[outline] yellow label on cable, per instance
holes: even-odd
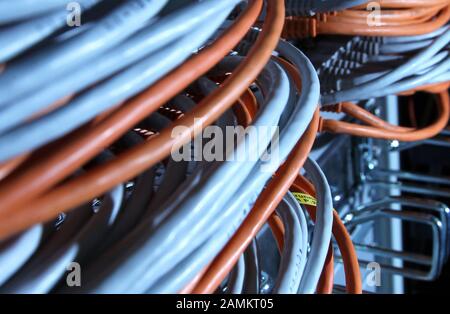
[[[291,193],[293,194],[296,199],[300,204],[313,206],[317,206],[317,201],[315,198],[308,194],[296,192]]]

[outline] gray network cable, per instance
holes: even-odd
[[[0,273],[0,287],[23,266],[37,249],[41,240],[43,233],[43,226],[39,224],[32,227],[11,239],[5,242],[5,241],[0,244],[0,269],[2,270]]]
[[[151,187],[154,185],[155,169],[151,168],[141,174],[133,180],[133,185],[131,191],[131,195],[126,195],[127,190],[125,192],[123,204],[118,216],[110,230],[107,238],[103,241],[99,252],[107,248],[114,243],[119,240],[135,227],[141,218],[146,212],[147,207],[151,199],[155,197]],[[142,143],[144,141],[141,136],[140,136],[134,132],[127,132],[118,143],[123,142],[126,148]]]
[[[433,39],[441,35],[446,32],[446,28],[442,27],[432,32],[421,35],[409,36],[403,36],[395,37],[397,36],[389,37],[378,37],[382,42],[387,43],[405,43],[419,41],[424,40]]]
[[[205,42],[207,38],[211,36],[215,29],[212,24],[208,22],[208,28],[202,27],[172,44],[166,46],[148,57],[128,68],[119,74],[89,90],[62,107],[42,117],[25,124],[0,136],[0,148],[9,146],[7,150],[0,150],[0,160],[4,160],[38,147],[66,134],[90,120],[100,113],[110,108],[143,90],[183,62],[191,53]],[[221,12],[214,22],[217,29],[227,16],[229,12]],[[16,139],[13,144],[11,137]],[[5,146],[6,142],[10,143]]]
[[[337,91],[345,90],[357,86],[379,79],[390,72],[392,68],[396,68],[405,62],[404,60],[394,60],[390,61],[378,62],[363,65],[350,71],[345,75],[336,75],[330,74],[326,67],[321,69],[326,71],[321,77],[322,79],[322,84],[321,86],[323,91],[328,91],[332,90]],[[439,63],[446,59],[449,55],[448,51],[442,51],[437,54],[416,68],[416,76],[420,76],[423,75],[435,67],[438,67]],[[382,92],[385,90],[379,90]]]
[[[306,260],[308,239],[307,230],[302,229],[307,228],[305,215],[297,202],[289,191],[277,209],[277,212],[282,220],[285,231],[283,250],[282,254],[277,278],[272,292],[284,294],[296,294],[302,277]]]
[[[163,202],[171,196],[186,178],[188,167],[190,161],[184,160],[175,160],[170,156],[166,169],[163,180],[156,195],[152,200],[146,214],[143,219],[152,215]],[[226,131],[226,126],[236,126],[236,120],[231,110],[229,110],[212,125],[220,128],[224,135]],[[199,78],[200,92],[205,96],[214,91],[218,86],[207,78]],[[190,111],[196,104],[189,98],[185,96],[178,96],[175,100],[184,112]],[[169,208],[163,212],[160,212],[157,218],[152,218],[155,224],[157,224],[170,214]],[[213,163],[218,161],[210,160],[202,160],[198,162],[197,167],[201,167],[204,169],[211,167]],[[191,147],[192,143],[184,145],[183,149],[191,149],[195,155],[195,147]],[[206,137],[208,136],[205,132],[202,136]],[[179,104],[183,101],[183,105]]]
[[[7,131],[29,119],[38,112],[45,109],[48,105],[57,101],[68,95],[77,93],[97,82],[111,76],[145,58],[173,42],[196,27],[201,27],[205,20],[212,17],[216,18],[219,13],[227,8],[232,7],[232,2],[223,2],[215,7],[212,1],[196,3],[158,19],[118,45],[98,56],[91,59],[83,66],[75,69],[68,75],[58,77],[58,84],[47,84],[34,92],[15,99],[0,109],[0,134]]]
[[[0,31],[0,47],[2,47],[0,54],[0,63],[7,62],[35,44],[43,40],[59,29],[66,25],[68,12],[65,6],[68,2],[67,0],[63,0],[63,5],[57,10],[49,13],[43,16],[39,16],[30,20],[24,21],[18,24],[5,28]],[[89,9],[101,1],[102,0],[80,0],[77,2],[81,7],[82,12]],[[41,3],[39,6],[34,5],[30,5],[31,8],[41,7]],[[0,21],[4,15],[3,14],[0,15]],[[2,4],[0,1],[0,8]]]
[[[214,241],[209,241],[207,242],[214,243],[218,246],[219,250],[220,249],[220,245],[217,244],[222,243],[223,246],[225,244],[227,239],[229,236],[230,232],[226,232],[224,237],[221,232],[220,234],[222,238],[222,241],[218,241],[218,239],[214,239]],[[211,250],[207,249],[209,248],[204,246],[201,248],[206,248],[202,250],[202,251],[209,254],[211,257],[209,258],[212,258],[215,254],[210,253]],[[306,102],[313,102],[314,96],[310,101],[308,95],[303,94],[303,98],[302,100],[304,103],[306,98]],[[184,271],[185,273],[186,269],[186,268],[177,267],[177,269],[180,269]],[[248,198],[250,196],[253,197],[252,193],[248,194],[248,193],[245,195],[250,195],[246,197]],[[306,128],[307,122],[303,122],[304,124],[304,129]],[[232,227],[233,229],[237,227],[236,224],[233,224]],[[315,108],[315,103],[314,101],[314,106],[309,105],[311,106],[308,108]],[[306,70],[309,71],[307,74],[313,72],[311,70]],[[200,267],[203,265],[200,263],[198,263],[199,267]],[[136,238],[131,237],[131,239],[136,240]],[[305,69],[302,63],[302,69]],[[112,276],[108,276],[109,281],[111,277]],[[105,284],[105,289],[108,285],[110,287],[109,285]],[[299,136],[298,132],[297,134],[296,132],[296,136]],[[147,279],[146,285],[148,284],[148,280]],[[265,179],[263,183],[265,183],[266,180]],[[183,219],[186,219],[186,217],[183,217]],[[121,266],[123,267],[123,265],[121,262]],[[124,269],[130,269],[128,267]],[[192,261],[191,264],[195,263]],[[314,84],[310,84],[313,86],[314,86]],[[190,260],[192,260],[193,259],[191,257]],[[188,267],[187,269],[192,269]],[[206,259],[202,259],[203,261]],[[199,260],[200,262],[200,259],[196,259]],[[319,86],[317,85],[316,85],[317,87]],[[217,251],[217,250],[218,249],[214,250]],[[178,251],[179,252],[177,249],[176,252]],[[145,288],[145,286],[142,287]],[[303,62],[305,61],[300,61]],[[308,69],[308,67],[306,68],[307,69]],[[311,69],[311,67],[309,68],[310,69]],[[294,143],[295,145],[295,140]]]
[[[41,49],[29,57],[10,63],[0,77],[0,107],[10,103],[18,97],[51,83],[57,78],[63,75],[70,75],[70,71],[79,67],[92,58],[101,54],[120,43],[133,34],[144,27],[148,21],[158,13],[168,0],[129,0],[110,13],[85,32],[58,45]],[[20,80],[14,79],[18,77],[22,78]]]
[[[203,216],[202,219],[201,223],[203,224],[204,220],[205,222],[205,226],[207,226],[206,217]],[[217,197],[213,205],[211,206],[217,207],[218,202]],[[205,234],[209,234],[213,231],[209,231],[205,232],[202,232],[202,236]],[[218,221],[219,220],[214,219],[214,225],[213,223],[214,227]],[[195,240],[196,242],[200,240],[200,238],[196,237],[195,236]],[[214,209],[210,207],[208,210],[211,211]],[[224,194],[223,188],[221,191],[221,194]],[[224,220],[220,220],[224,223],[226,222]],[[190,194],[190,198],[192,198],[192,194]],[[221,246],[217,245],[217,249],[218,248]],[[214,194],[209,194],[212,196],[214,196]],[[232,187],[235,189],[237,186],[236,184],[236,187]],[[224,169],[226,168],[223,168],[220,170]],[[217,172],[214,173],[214,174],[215,175]],[[228,186],[227,189],[229,190]],[[220,243],[220,240],[219,242],[216,243]],[[236,179],[237,178],[233,179],[236,180]],[[227,235],[227,233],[224,234]],[[241,174],[243,173],[238,173]],[[227,164],[226,162],[225,164]],[[224,180],[223,182],[225,182]],[[219,188],[218,186],[217,188]],[[214,250],[216,250],[215,248]],[[229,165],[229,162],[228,163]],[[209,215],[209,212],[208,213]],[[192,246],[192,243],[191,244]]]
[[[205,265],[205,260],[208,260],[215,256],[236,230],[245,217],[256,198],[273,172],[277,169],[279,164],[275,163],[266,171],[261,172],[261,162],[253,168],[252,174],[250,174],[241,186],[238,193],[232,198],[230,203],[226,205],[220,215],[208,229],[215,230],[218,228],[219,222],[227,220],[231,218],[235,221],[226,228],[230,231],[222,232],[216,232],[216,237],[214,242],[215,246],[214,250],[206,248],[202,250],[203,254],[197,254],[198,259],[191,261],[192,273],[190,279]],[[319,87],[317,75],[309,60],[298,50],[288,44],[279,46],[279,50],[283,51],[296,66],[300,68],[303,81],[305,85],[310,87],[307,93],[302,93],[298,100],[299,104],[295,107],[297,112],[288,119],[292,126],[293,121],[304,125],[299,128],[305,130],[308,123],[301,114],[305,114],[301,109],[311,110],[311,116],[315,109],[319,95]],[[301,134],[292,130],[291,137],[287,141],[289,144],[285,144],[286,140],[281,136],[280,143],[284,148],[289,145],[293,147]],[[282,152],[286,155],[282,155],[277,162],[282,162],[290,151],[282,149]],[[173,269],[181,269],[177,267]],[[205,255],[210,257],[208,259]]]
[[[164,274],[165,270],[190,251],[184,246],[200,241],[198,233],[204,238],[207,233],[203,232],[202,228],[208,225],[210,220],[215,220],[214,213],[221,210],[220,204],[228,200],[239,186],[228,185],[223,189],[228,177],[234,180],[243,180],[255,162],[243,161],[221,163],[214,171],[208,171],[209,176],[204,178],[204,183],[196,187],[189,195],[183,204],[178,205],[179,210],[176,210],[154,230],[149,229],[145,223],[141,223],[141,236],[152,230],[152,237],[146,240],[146,245],[132,255],[131,252],[120,265],[121,271],[129,271],[132,264],[139,278],[129,276],[131,286],[127,287],[127,291],[137,291],[139,282],[144,282],[146,286],[156,279],[158,275]],[[275,125],[283,109],[282,103],[286,103],[287,87],[287,78],[276,65],[266,67],[269,76],[265,79],[271,87],[268,98],[267,109],[263,109],[254,121],[254,127]],[[121,277],[119,271],[108,276],[101,284],[102,289],[111,289],[110,282],[115,278]],[[249,149],[249,154],[256,149],[260,150],[265,148],[271,136],[266,139],[262,139],[259,145],[251,144],[255,147]],[[244,149],[246,143],[242,141],[235,150]],[[152,247],[151,254],[143,248]],[[165,250],[166,245],[171,247],[171,250]],[[128,249],[132,248],[135,244],[129,244]],[[196,234],[194,241],[190,239]],[[136,242],[132,236],[128,238]],[[268,75],[263,72],[260,76]],[[169,243],[175,240],[174,245]],[[244,170],[243,165],[249,170]],[[215,192],[220,190],[220,194]],[[193,221],[198,221],[194,225]],[[142,273],[147,273],[143,277]],[[119,285],[114,285],[119,289]],[[174,224],[178,227],[173,228]],[[179,234],[180,238],[175,237]],[[124,286],[122,281],[120,285]]]
[[[377,82],[387,75],[391,73],[392,69],[402,66],[409,61],[413,52],[419,53],[432,43],[439,36],[446,33],[447,25],[428,36],[387,37],[363,37],[357,36],[346,42],[327,39],[321,44],[322,50],[325,45],[329,51],[335,51],[331,57],[327,57],[325,53],[321,58],[316,57],[316,63],[321,63],[318,71],[322,84],[321,86],[324,97],[349,90],[354,90],[365,84]],[[448,58],[448,50],[441,50],[431,57],[416,65],[413,74],[416,78],[425,74],[440,64],[440,62]],[[378,95],[377,90],[374,88],[372,98]],[[382,94],[386,89],[379,89]],[[405,79],[412,74],[406,74]]]
[[[89,215],[90,205],[67,214],[60,233],[53,231],[53,238],[24,266],[1,287],[2,291],[47,292],[53,289],[58,292],[143,293],[175,292],[187,285],[220,251],[238,228],[275,170],[281,165],[306,129],[316,109],[319,96],[318,78],[309,60],[289,43],[280,41],[276,51],[299,69],[302,80],[302,90],[297,92],[282,65],[271,60],[255,82],[261,92],[257,94],[260,106],[252,127],[279,127],[279,140],[272,130],[254,142],[247,133],[226,153],[245,158],[228,162],[179,162],[169,159],[167,164],[152,168],[131,181],[128,195],[121,186],[105,195],[99,213]],[[154,6],[145,13],[132,13],[134,1],[130,0],[100,21],[71,34],[67,32],[53,42],[51,46],[27,58],[14,60],[0,76],[0,82],[11,82],[0,87],[9,93],[0,99],[0,160],[6,160],[17,155],[40,147],[72,131],[118,103],[140,92],[181,63],[212,36],[240,0],[221,2],[207,1],[197,2],[160,18],[156,17],[168,1],[144,0],[145,5]],[[306,219],[298,203],[288,194],[287,216],[283,220],[288,226],[286,242],[288,246],[282,268],[283,273],[277,291],[296,292],[304,278],[307,292],[316,286],[316,273],[323,265],[315,267],[309,264],[320,264],[329,246],[316,244],[328,236],[327,216],[319,214],[309,260],[306,255],[308,240]],[[235,291],[259,293],[260,257],[255,239],[245,254],[245,266],[238,269],[232,283]],[[78,258],[87,262],[88,269],[82,273],[86,278],[81,288],[73,290],[62,285],[55,286],[64,272],[63,265]],[[327,193],[317,169],[308,169],[318,190],[319,211],[328,213]],[[62,107],[31,121],[30,117],[64,95],[83,91]],[[137,127],[158,131],[166,127],[170,121],[155,113]],[[228,57],[210,72],[231,73],[243,58]],[[8,58],[48,36],[44,32],[26,40],[6,54]],[[216,84],[202,77],[191,87],[206,95],[214,91]],[[236,116],[229,109],[215,124],[221,129],[236,125]],[[117,29],[105,31],[104,23],[113,16],[120,17],[126,11],[130,14]],[[179,96],[174,100],[175,108],[188,112],[195,104],[189,97]],[[114,147],[137,145],[141,140],[130,133]],[[76,44],[80,46],[76,62],[74,53],[64,48],[63,44],[70,47]],[[275,159],[265,160],[267,150],[278,154]],[[128,30],[116,38],[110,37],[122,27]],[[12,78],[23,73],[27,70],[24,80],[16,82]],[[41,75],[47,70],[39,82],[30,80],[31,75]],[[42,19],[53,17],[53,12],[49,9]],[[90,253],[95,248],[103,253],[99,256]],[[433,71],[435,63],[423,69]],[[51,87],[48,83],[57,79],[58,83]],[[107,232],[109,239],[99,243]],[[188,169],[192,164],[194,169],[191,175]],[[248,156],[258,156],[255,161]],[[300,249],[299,258],[294,254]],[[70,72],[74,77],[65,77]]]
[[[316,162],[309,158],[308,158],[304,166],[306,172],[310,177],[316,189],[317,199],[317,206],[316,219],[314,227],[314,232],[311,243],[311,247],[307,262],[305,266],[304,274],[302,278],[298,289],[299,293],[309,293],[311,294],[315,292],[326,258],[328,249],[332,234],[333,216],[333,204],[330,187],[324,174]]]
[[[373,94],[386,88],[399,81],[415,74],[417,68],[432,58],[450,43],[450,35],[449,26],[444,26],[445,31],[439,36],[433,40],[433,43],[413,56],[407,61],[391,71],[373,80],[355,87],[332,93],[322,95],[321,100],[321,104],[332,104],[344,101],[353,101],[365,99],[372,97]],[[426,79],[430,79],[431,74],[438,76],[446,70],[446,62],[439,62],[437,69],[431,70],[429,76],[426,76]]]
[[[225,211],[221,213],[221,218],[216,221],[221,221],[230,217],[234,217],[235,222],[229,227],[230,231],[223,236],[221,232],[217,237],[215,243],[220,247],[219,243],[225,244],[227,240],[231,236],[242,221],[255,199],[260,192],[273,171],[278,167],[275,162],[267,171],[261,172],[261,164],[257,165],[242,185],[237,194],[232,198],[232,202],[225,207]],[[315,108],[319,93],[319,86],[317,76],[314,69],[306,57],[299,51],[288,44],[284,45],[280,43],[279,50],[284,52],[295,65],[300,68],[301,74],[306,86],[310,87],[307,93],[302,93],[299,99],[299,104],[296,108],[297,112],[289,119],[292,128],[293,121],[302,125],[298,128],[304,130],[309,122],[303,117],[297,118],[296,114],[300,116],[305,113],[301,109],[311,110],[311,117]],[[291,135],[294,136],[287,141],[293,147],[301,134],[297,132],[294,134],[293,129]],[[290,151],[282,149],[282,151],[285,155],[281,155],[279,162],[281,162]],[[283,135],[281,135],[280,146],[286,147]]]
[[[67,0],[39,0],[39,6],[36,0],[16,0],[12,1],[8,0],[0,0],[0,24],[5,24],[18,21],[23,20],[27,18],[31,18],[44,13],[61,8],[66,9],[67,4]]]
[[[121,184],[108,193],[101,199],[99,208],[94,212],[91,204],[87,204],[67,214],[57,230],[54,230],[41,244],[38,250],[16,274],[0,287],[0,291],[4,293],[48,293],[57,283],[66,271],[67,266],[72,262],[76,261],[82,263],[87,256],[92,253],[93,249],[97,248],[110,230],[117,218],[122,202],[124,192]],[[50,228],[53,228],[53,222],[50,222]],[[106,154],[106,151],[101,158],[104,159]]]
[[[450,59],[445,59],[447,60],[442,61],[434,68],[428,72],[417,77],[413,77],[406,79],[400,81],[387,87],[384,89],[376,92],[374,96],[376,97],[380,97],[388,95],[395,94],[421,86],[425,84],[434,83],[445,82],[449,72],[450,68]]]

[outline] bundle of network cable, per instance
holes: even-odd
[[[416,0],[412,1],[394,0],[369,1],[365,0],[347,0],[343,1],[311,0],[300,1],[296,0],[286,0],[286,7],[287,17],[283,37],[289,39],[294,39],[314,37],[318,35],[349,35],[372,36],[412,36],[428,34],[445,25],[450,17],[450,2],[446,0]]]
[[[321,53],[315,55],[315,60],[321,83],[321,102],[323,111],[343,112],[352,117],[363,122],[366,126],[359,125],[328,119],[321,119],[320,130],[335,133],[344,133],[358,136],[405,141],[418,141],[430,138],[436,135],[446,127],[450,116],[450,103],[447,91],[450,80],[450,59],[448,48],[450,37],[450,30],[448,25],[425,35],[398,37],[354,37],[346,41],[329,38],[320,43]],[[437,119],[431,124],[419,129],[391,125],[356,105],[353,101],[357,102],[392,95],[407,95],[419,91],[436,94]],[[328,55],[324,61],[317,61]]]
[[[282,37],[293,39],[329,35],[319,39],[316,43],[317,47],[307,53],[318,70],[321,86],[321,111],[344,113],[344,121],[333,119],[328,115],[320,120],[319,131],[325,132],[349,134],[355,136],[412,142],[428,139],[440,133],[447,125],[450,114],[450,101],[447,92],[450,80],[448,47],[450,36],[448,22],[450,18],[450,0],[408,1],[389,0],[376,2],[360,1],[343,1],[341,6],[334,8],[329,1],[287,1],[287,11],[288,15]],[[392,95],[410,95],[418,91],[433,93],[436,99],[437,118],[429,125],[420,129],[409,127],[402,127],[388,123],[367,110],[376,98]],[[363,123],[348,123],[350,118]]]
[[[322,97],[322,104],[332,104],[344,101],[356,101],[369,98],[373,98],[400,93],[427,85],[439,84],[443,83],[447,84],[450,79],[450,58],[448,50],[448,45],[450,41],[450,26],[445,26],[425,35],[400,37],[354,37],[340,47],[340,42],[333,42],[332,39],[322,45],[336,51],[333,56],[321,65],[318,70],[321,79]]]
[[[330,190],[324,175],[316,163],[308,158],[318,127],[319,80],[316,71],[306,56],[291,44],[280,39],[285,16],[283,1],[241,0],[173,1],[163,0],[81,1],[81,25],[73,28],[66,23],[67,1],[0,0],[0,34],[2,71],[0,78],[0,291],[7,293],[142,293],[189,292],[212,293],[221,285],[231,292],[260,292],[260,258],[271,258],[252,245],[260,230],[269,222],[275,239],[278,235],[280,265],[271,285],[265,291],[277,293],[298,293],[331,292],[333,277],[331,242],[332,226],[344,259],[348,292],[361,292],[360,276],[355,253],[349,236],[333,209]],[[226,133],[227,127],[252,126],[258,136],[256,141],[251,131],[242,133],[231,145],[215,140],[200,144],[203,153],[214,143],[214,153],[223,148],[224,159],[197,159],[195,141],[212,131]],[[295,180],[302,180],[297,189],[316,195],[317,207],[303,207],[288,191]],[[244,53],[234,50],[258,19],[263,9],[264,20],[250,49]],[[72,285],[67,275],[74,265],[81,267],[81,278]],[[298,173],[303,168],[311,183]],[[314,220],[313,233],[308,222]]]

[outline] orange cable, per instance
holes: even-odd
[[[245,59],[227,79],[222,86],[202,100],[195,109],[173,123],[172,127],[165,129],[161,132],[142,144],[134,147],[121,154],[116,158],[104,164],[98,166],[78,177],[70,180],[33,201],[33,208],[29,208],[25,205],[19,206],[8,211],[3,208],[0,221],[0,238],[4,238],[40,221],[46,221],[56,216],[59,212],[67,210],[85,202],[105,192],[114,186],[135,176],[164,158],[174,149],[178,149],[201,131],[200,125],[204,127],[212,123],[228,108],[232,105],[254,80],[266,64],[278,42],[284,22],[284,3],[280,1],[274,2],[268,2],[266,21],[256,42]],[[190,130],[177,137],[172,137],[172,129],[177,126],[188,126]],[[163,93],[159,89],[154,98],[162,97]],[[107,117],[102,123],[106,122],[111,117]]]
[[[244,221],[225,247],[214,260],[194,290],[193,293],[210,293],[214,292],[232,268],[263,225],[273,212],[289,189],[306,159],[312,147],[317,131],[316,127],[318,126],[319,114],[317,109],[308,128],[290,154],[286,162],[282,165],[277,173],[258,198],[252,209]]]
[[[359,265],[357,255],[350,236],[345,226],[339,216],[336,210],[333,211],[333,235],[335,238],[343,260],[346,282],[346,288],[348,293],[358,294],[362,293],[362,283]],[[296,179],[291,189],[296,192],[306,193],[315,197],[315,191],[314,187],[307,179],[300,175]],[[312,206],[305,205],[311,217],[314,219],[316,208]]]
[[[0,182],[0,213],[13,209],[30,201],[34,198],[48,190],[72,173],[118,139],[126,132],[136,124],[179,93],[193,81],[205,73],[225,56],[245,35],[257,18],[262,8],[262,0],[255,0],[250,2],[246,10],[228,30],[213,43],[202,50],[145,91],[129,100],[123,105],[104,118],[98,123],[79,129],[72,134],[64,138],[64,145],[53,147],[52,151],[37,159],[28,167],[10,177],[7,184]]]
[[[447,126],[450,114],[450,102],[448,92],[446,91],[438,94],[439,98],[437,102],[438,108],[438,117],[434,123],[422,129],[413,129],[406,131],[402,131],[376,127],[372,126],[367,126],[346,122],[327,119],[321,119],[319,130],[333,133],[348,134],[355,136],[375,138],[390,140],[396,140],[408,142],[422,140],[430,138],[436,135],[440,132]]]
[[[427,34],[445,25],[450,20],[450,5],[448,1],[442,2],[430,3],[430,6],[425,6],[417,16],[418,10],[411,12],[416,12],[416,16],[412,13],[410,18],[395,17],[395,13],[387,14],[383,20],[385,10],[380,10],[379,19],[380,25],[369,25],[366,20],[371,17],[373,12],[349,10],[340,13],[310,17],[291,16],[286,18],[285,28],[283,32],[283,37],[289,39],[312,37],[322,34],[333,35],[385,36],[407,36]]]

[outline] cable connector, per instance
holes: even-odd
[[[317,36],[317,21],[315,18],[301,17],[297,17],[287,17],[285,21],[284,29],[282,35],[285,39],[313,38]]]
[[[342,111],[342,103],[336,103],[338,104],[328,105],[321,106],[320,111],[324,112],[341,113]]]
[[[361,39],[361,40],[353,42],[352,42],[351,46],[351,50],[356,51],[362,52],[369,56],[378,55],[380,50],[380,44],[377,42],[369,41]]]
[[[316,15],[316,19],[321,22],[326,22],[329,14],[327,13],[317,13]]]
[[[330,11],[332,12],[328,12],[329,17],[330,16],[334,16],[333,17],[338,15],[338,11]]]
[[[352,51],[346,51],[342,54],[340,56],[341,58],[346,60],[351,61],[357,66],[368,62],[369,60],[369,55],[363,52],[350,50]]]
[[[380,44],[384,44],[386,42],[386,38],[385,37],[377,36],[373,36],[371,37],[367,36],[363,36],[360,38],[364,41],[374,42]]]
[[[335,75],[331,74],[333,75],[322,75],[320,76],[321,84],[321,91],[324,92],[336,92],[341,90],[342,88],[342,81],[341,79],[336,77],[337,76],[343,76],[341,75]],[[340,73],[337,74],[344,74],[345,76],[345,69],[341,69]]]
[[[324,119],[323,117],[319,117],[318,128],[318,132],[320,133],[324,132]]]

